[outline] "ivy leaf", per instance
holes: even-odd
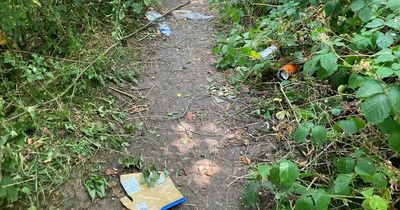
[[[303,195],[297,199],[295,205],[295,210],[314,210],[314,208],[313,201],[309,198],[304,195]]]
[[[328,72],[328,76],[332,75],[338,68],[338,64],[336,63],[337,57],[333,52],[329,52],[331,53],[324,54],[322,55],[320,60],[321,66],[324,69]]]
[[[398,131],[396,132],[391,134],[388,140],[388,144],[389,146],[392,150],[398,152],[396,153],[400,153],[400,132]]]
[[[364,26],[367,28],[377,28],[382,26],[386,23],[385,22],[383,19],[377,18],[375,19],[374,19]]]
[[[350,6],[351,10],[356,12],[360,10],[366,6],[367,5],[365,0],[357,0],[353,2]]]
[[[376,170],[376,169],[373,163],[367,158],[363,157],[363,158],[358,159],[356,163],[355,170],[356,173],[361,176],[372,176],[375,174]]]
[[[384,49],[390,47],[394,42],[394,40],[392,36],[390,31],[383,34],[384,33],[379,33],[378,37],[376,41],[377,46],[378,46],[382,49]]]
[[[337,162],[337,166],[339,173],[344,174],[348,174],[353,172],[355,165],[355,160],[353,158],[347,157],[341,157]]]
[[[329,195],[327,194],[325,190],[321,189],[317,189],[312,192],[311,195],[314,201],[315,205],[316,208],[314,209],[321,210],[327,210],[331,199]]]
[[[298,171],[297,165],[294,163],[290,161],[286,160],[281,160],[279,164],[279,173],[280,183],[285,186],[288,187],[292,186],[297,179],[299,174]]]
[[[382,67],[378,68],[376,73],[378,77],[383,78],[389,77],[393,75],[394,71],[390,68],[386,67]]]
[[[350,191],[349,185],[353,179],[352,174],[339,174],[335,180],[332,187],[332,193],[338,195],[348,195]]]
[[[382,122],[388,117],[390,113],[392,108],[389,100],[385,95],[381,94],[379,94],[366,99],[361,105],[361,108],[362,112],[370,123],[373,124],[378,124]]]
[[[315,126],[312,130],[311,135],[312,133],[312,144],[315,146],[320,146],[324,144],[326,142],[327,138],[327,132],[326,128],[325,128],[321,126]]]
[[[255,181],[250,181],[246,186],[245,190],[244,191],[244,203],[246,207],[250,207],[256,205],[259,199],[260,184]]]

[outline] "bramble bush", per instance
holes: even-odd
[[[250,168],[251,177],[245,191],[244,201],[247,206],[261,205],[273,195],[274,209],[326,209],[330,208],[351,209],[368,209],[381,210],[399,207],[398,199],[400,138],[400,88],[399,84],[400,70],[400,0],[361,0],[349,1],[303,0],[299,1],[285,0],[273,0],[230,1],[210,0],[211,4],[220,10],[221,21],[229,24],[228,32],[219,36],[217,45],[213,51],[220,56],[216,66],[222,69],[231,69],[235,73],[230,82],[239,87],[241,83],[257,84],[253,87],[274,88],[273,96],[284,100],[267,100],[259,103],[258,113],[267,120],[283,122],[290,127],[285,134],[278,133],[305,156],[301,157],[290,152],[286,157],[273,164],[253,164]],[[302,71],[287,81],[274,81],[276,70],[287,63],[302,64]],[[261,57],[259,52],[273,44],[279,49],[273,54],[265,58]]]

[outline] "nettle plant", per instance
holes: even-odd
[[[292,113],[298,117],[297,126],[288,138],[300,149],[305,147],[319,154],[329,153],[325,159],[318,155],[306,160],[306,166],[285,159],[271,165],[260,164],[250,167],[251,178],[245,193],[245,204],[256,206],[260,195],[273,194],[277,209],[287,208],[304,209],[326,209],[330,206],[351,209],[383,209],[394,208],[395,194],[394,186],[398,182],[399,172],[388,160],[396,159],[400,150],[400,88],[399,84],[400,68],[400,0],[365,0],[345,1],[309,0],[293,1],[289,0],[273,1],[214,1],[215,5],[224,5],[222,11],[222,20],[231,24],[231,32],[225,36],[219,37],[214,52],[220,56],[216,66],[222,69],[232,68],[235,73],[231,81],[235,86],[250,81],[254,83],[275,76],[276,70],[288,63],[301,63],[303,67],[299,77],[303,80],[293,79],[293,83],[310,84],[315,85],[328,83],[331,87],[330,94],[322,97],[340,99],[335,109],[322,98],[310,100],[305,104],[303,100],[291,100],[290,111],[283,110],[279,112]],[[262,58],[259,52],[272,45],[278,46],[276,52],[266,57]],[[276,91],[286,91],[286,85],[291,84],[291,80],[280,83],[282,88]],[[339,107],[343,104],[350,107],[346,112]],[[306,113],[312,110],[312,116]]]

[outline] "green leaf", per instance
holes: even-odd
[[[400,124],[394,120],[392,118],[388,117],[381,123],[376,126],[382,131],[380,132],[382,132],[386,134],[390,134],[400,130]]]
[[[371,197],[373,195],[374,189],[375,188],[369,188],[360,192],[364,197]]]
[[[355,170],[356,173],[361,176],[372,176],[375,174],[376,170],[375,166],[374,165],[368,158],[364,157],[359,159],[358,159],[356,163]]]
[[[391,111],[392,107],[388,98],[383,94],[378,94],[380,95],[375,95],[371,97],[366,99],[361,105],[361,108],[362,112],[367,119],[371,124],[378,124],[384,121],[389,115]]]
[[[294,184],[298,177],[299,173],[298,174],[298,169],[296,164],[290,161],[286,160],[281,160],[279,164],[279,173],[280,183],[285,186],[288,187],[292,186]]]
[[[357,0],[353,2],[350,6],[351,10],[356,12],[360,10],[366,6],[367,4],[365,0]]]
[[[389,90],[388,95],[390,102],[393,108],[400,112],[400,86],[391,86]]]
[[[382,173],[375,173],[373,177],[372,178],[372,182],[376,188],[383,188],[387,187],[388,183],[386,176]]]
[[[297,143],[301,143],[304,142],[304,141],[308,135],[310,129],[303,126],[299,126],[293,134],[294,141]]]
[[[335,12],[338,6],[340,5],[339,2],[335,1],[330,1],[326,3],[325,6],[325,12],[326,16],[332,16]]]
[[[325,190],[321,189],[317,189],[312,192],[311,195],[313,199],[315,204],[316,210],[327,210],[331,199],[329,195],[327,194]]]
[[[386,67],[382,67],[378,68],[376,73],[378,77],[383,78],[389,77],[393,75],[394,71],[390,68]]]
[[[271,167],[269,165],[263,164],[258,165],[258,169],[257,167],[258,172],[262,178],[262,179],[266,180],[264,179],[268,179],[267,178],[270,173],[270,171]]]
[[[338,195],[348,195],[350,191],[349,185],[351,182],[353,178],[351,174],[339,174],[335,180],[332,187],[332,193]]]
[[[25,193],[26,194],[30,194],[31,193],[31,189],[28,187],[24,186],[21,190],[21,192]]]
[[[331,53],[324,54],[322,55],[320,60],[321,66],[324,69],[328,72],[328,76],[332,75],[338,68],[338,64],[336,63],[337,57],[333,52],[329,52]]]
[[[382,50],[377,53],[376,52],[377,58],[375,60],[376,63],[381,63],[394,61],[396,58],[397,57],[393,55],[391,50],[389,49],[384,49]]]
[[[368,77],[364,77],[361,75],[356,73],[352,73],[349,78],[348,83],[348,87],[354,89],[358,88],[359,87],[364,83],[370,79]]]
[[[344,174],[348,174],[353,172],[355,165],[355,160],[353,158],[347,157],[341,157],[337,162],[337,166],[339,173]]]
[[[313,203],[313,201],[309,198],[303,195],[297,199],[295,205],[295,210],[313,210],[315,209]]]
[[[400,8],[400,1],[396,0],[389,0],[386,5],[388,7],[394,11],[399,10]]]
[[[382,86],[381,83],[375,80],[371,80],[369,81],[364,83],[359,89],[356,94],[356,97],[359,98],[369,97],[373,95],[383,93],[384,91]]]
[[[373,196],[367,198],[363,201],[362,205],[363,209],[370,210],[387,210],[388,208],[388,201],[387,201],[381,197],[377,195],[373,195]]]
[[[320,60],[320,56],[313,56],[312,59],[309,60],[305,63],[303,68],[304,70],[303,72],[306,74],[310,75],[314,74],[314,73],[316,70],[316,66],[319,60]]]
[[[344,133],[353,134],[358,132],[358,128],[356,124],[353,120],[340,120],[342,121],[338,121],[335,125],[336,125],[342,129],[342,130],[346,132]]]
[[[400,30],[400,20],[397,18],[392,18],[394,19],[390,19],[385,22],[385,25],[394,29],[399,30]]]
[[[367,6],[365,7],[359,11],[358,15],[363,22],[368,22],[371,18],[372,9],[369,7]]]
[[[245,190],[244,191],[244,203],[246,207],[251,207],[256,205],[259,199],[260,184],[255,181],[250,181],[246,186]]]
[[[374,19],[364,26],[367,28],[377,28],[382,26],[386,23],[385,22],[383,19],[377,18],[375,19]]]
[[[390,47],[394,42],[394,40],[391,34],[391,32],[386,32],[385,34],[381,33],[378,36],[377,41],[376,39],[376,44],[382,49],[384,49]]]
[[[391,134],[388,140],[388,144],[390,148],[394,151],[398,153],[400,153],[400,132],[398,131],[396,132]]]
[[[312,130],[311,134],[312,136],[312,144],[315,146],[320,146],[324,144],[326,142],[327,138],[327,132],[326,128],[325,128],[321,126],[315,126]]]

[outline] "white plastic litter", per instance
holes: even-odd
[[[271,45],[271,46],[265,49],[260,52],[259,53],[262,58],[265,58],[274,53],[277,49],[278,48],[274,45]]]
[[[165,19],[166,18],[161,18],[158,22],[160,33],[164,34],[166,36],[170,36],[172,34],[171,30],[168,25]],[[153,21],[162,16],[161,14],[155,11],[149,11],[145,13],[146,18],[150,21]]]

